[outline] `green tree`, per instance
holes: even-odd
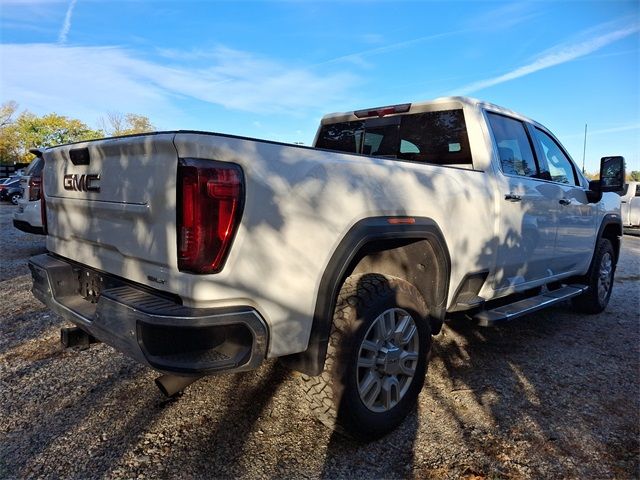
[[[22,148],[27,151],[29,148],[40,147],[47,147],[74,142],[99,138],[103,137],[104,133],[100,130],[95,130],[90,128],[84,123],[79,120],[70,118],[53,113],[40,117],[28,112],[25,112],[19,116],[15,123],[17,128],[21,143]]]
[[[18,106],[16,102],[7,102],[0,107],[0,162],[16,162],[29,161],[35,158],[29,152],[30,148],[44,147],[104,137],[104,133],[100,130],[91,129],[86,124],[79,120],[70,118],[53,113],[41,116],[25,111],[15,117]]]
[[[636,170],[634,171],[629,172],[628,176],[628,180],[633,181],[640,181],[640,171]]]

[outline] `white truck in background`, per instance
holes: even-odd
[[[621,200],[621,213],[623,226],[630,228],[640,228],[640,182],[633,181],[624,185],[624,189],[620,192]]]
[[[62,330],[65,345],[86,345],[97,339],[166,374],[156,381],[166,394],[176,393],[201,375],[256,369],[266,358],[277,358],[296,371],[320,421],[356,437],[377,438],[397,426],[412,408],[423,385],[432,338],[448,318],[463,316],[481,325],[493,325],[570,298],[581,311],[599,314],[608,304],[621,240],[620,196],[610,192],[622,189],[625,168],[622,157],[602,158],[601,180],[588,182],[557,139],[543,125],[502,107],[461,96],[329,115],[322,119],[313,148],[220,134],[188,131],[163,132],[65,145],[45,150],[44,191],[48,253],[31,258],[34,295],[78,327]]]
[[[37,156],[27,168],[20,179],[20,183],[22,190],[22,196],[17,202],[18,207],[13,218],[13,224],[15,228],[28,233],[39,234],[44,234],[43,213],[40,201],[41,189],[41,176],[44,165],[41,149],[31,149],[30,152]]]

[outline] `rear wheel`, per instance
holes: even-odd
[[[10,198],[12,204],[16,205],[18,204],[18,200],[21,198],[21,194],[17,193],[13,194],[12,194]]]
[[[601,238],[597,244],[596,250],[591,267],[585,278],[585,282],[589,288],[585,293],[573,299],[572,302],[575,308],[584,313],[595,314],[602,312],[606,307],[609,301],[612,291],[616,264],[615,261],[615,254],[611,242],[605,238]]]
[[[322,423],[340,432],[357,438],[368,439],[380,437],[399,425],[412,409],[422,388],[426,371],[431,339],[425,302],[415,287],[402,279],[376,274],[350,276],[342,287],[336,307],[324,372],[319,377],[301,376],[301,380],[313,412]]]

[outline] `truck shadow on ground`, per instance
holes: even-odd
[[[382,439],[366,444],[347,439],[310,420],[305,400],[291,372],[273,361],[256,371],[228,376],[212,377],[192,385],[180,399],[166,401],[152,386],[153,373],[103,346],[61,357],[40,360],[41,368],[29,379],[15,378],[11,382],[35,409],[28,422],[4,428],[2,471],[5,476],[71,476],[77,478],[93,478],[107,475],[173,477],[179,472],[193,478],[303,475],[326,478],[357,477],[424,478],[440,465],[477,474],[523,475],[502,457],[504,441],[525,443],[530,450],[529,476],[536,477],[553,470],[561,476],[568,471],[560,464],[537,472],[535,465],[543,451],[557,459],[574,458],[573,474],[587,473],[594,444],[611,450],[611,455],[623,458],[633,445],[615,445],[615,439],[597,438],[591,416],[600,413],[589,409],[589,377],[576,375],[576,364],[590,362],[598,345],[584,345],[575,332],[581,320],[568,316],[568,306],[557,307],[548,314],[533,315],[493,329],[479,329],[463,323],[449,324],[442,336],[435,339],[430,371],[418,405],[398,429]],[[463,466],[452,466],[449,461],[461,452],[471,452],[472,460]],[[64,381],[64,375],[49,376],[61,368],[75,372]],[[147,435],[153,438],[164,436],[163,443],[145,445]],[[575,389],[575,398],[558,395],[559,389]],[[12,461],[16,449],[22,452],[14,457],[32,459],[24,465]],[[47,391],[53,388],[65,391],[50,401]],[[555,344],[553,357],[543,354],[550,344]],[[69,456],[65,444],[73,444],[76,454]],[[584,354],[573,355],[581,346]]]

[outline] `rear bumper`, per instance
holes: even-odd
[[[14,227],[24,232],[34,234],[45,235],[44,230],[42,226],[34,226],[25,221],[13,219],[13,223]]]
[[[255,309],[247,306],[212,309],[197,309],[185,307],[175,301],[141,287],[49,254],[31,257],[29,264],[32,274],[34,295],[56,313],[75,324],[98,339],[136,360],[162,372],[183,375],[199,375],[250,370],[259,366],[264,359],[267,346],[267,327]],[[97,279],[103,287],[93,303],[81,296],[80,278],[85,276]]]
[[[21,198],[18,202],[18,208],[13,217],[13,223],[16,228],[29,233],[44,234],[42,219],[40,200],[30,201]]]

